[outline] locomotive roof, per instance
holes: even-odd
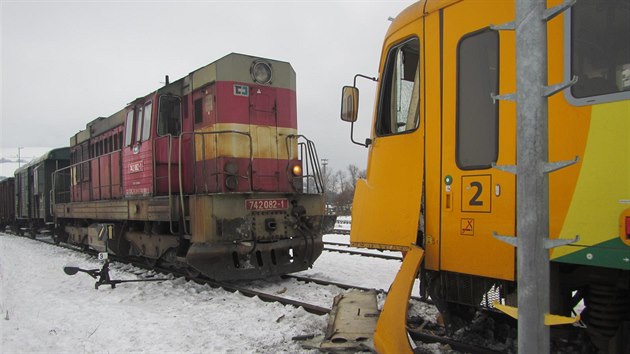
[[[271,64],[274,71],[272,85],[276,87],[284,88],[296,91],[296,74],[290,63],[282,61],[236,53],[231,53],[215,61],[191,72],[188,75],[130,102],[127,106],[143,100],[156,93],[163,94],[172,94],[181,96],[189,94],[194,90],[203,87],[216,81],[232,81],[255,84],[249,70],[251,64],[257,60],[263,60]],[[108,117],[99,117],[86,124],[86,129],[78,132],[70,138],[70,146],[78,145],[115,127],[124,123],[126,107]]]
[[[295,91],[296,87],[296,74],[290,63],[283,61],[237,53],[231,53],[213,62],[191,72],[186,76],[175,81],[157,90],[161,94],[169,93],[177,95],[187,95],[192,91],[217,81],[233,81],[245,83],[256,84],[251,77],[249,70],[251,63],[257,60],[263,60],[271,64],[274,72],[272,84],[275,87],[290,89]],[[242,70],[245,66],[248,70]],[[143,97],[136,100],[141,100]]]
[[[97,136],[112,129],[117,126],[123,124],[124,120],[124,109],[119,111],[108,117],[99,117],[90,122],[86,124],[86,129],[80,131],[74,135],[70,139],[70,145],[71,147],[79,144],[91,138],[92,137]]]
[[[69,160],[70,156],[70,147],[62,147],[60,148],[52,149],[43,155],[37,158],[32,160],[26,164],[15,170],[15,175],[25,171],[29,168],[47,160]]]
[[[250,74],[249,70],[242,70],[243,66],[249,68],[252,62],[256,60],[263,60],[268,62],[273,66],[274,74],[272,86],[295,90],[295,72],[290,64],[286,62],[265,58],[236,53],[231,53],[207,65],[192,72],[187,76],[191,78],[192,90],[199,88],[215,81],[226,80],[255,84]]]

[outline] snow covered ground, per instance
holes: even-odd
[[[107,286],[94,290],[94,279],[82,273],[68,277],[62,270],[65,265],[72,264],[88,269],[101,267],[97,260],[78,253],[25,238],[0,233],[0,353],[50,352],[78,353],[163,352],[210,353],[241,352],[306,352],[291,337],[312,334],[323,334],[326,326],[326,317],[313,315],[299,308],[266,302],[172,277],[162,282],[128,283],[118,285],[114,290]],[[311,269],[299,274],[310,277],[387,290],[401,263],[396,261],[324,252]],[[331,307],[334,296],[345,291],[334,287],[322,287],[279,278],[273,278],[268,280],[251,282],[247,285],[271,293],[276,293],[317,304],[324,307]],[[124,265],[113,265],[111,271],[112,279],[136,279],[141,272],[143,277],[147,276],[146,272]],[[348,236],[326,235],[325,241],[347,242]],[[424,315],[435,316],[435,309],[426,309]]]

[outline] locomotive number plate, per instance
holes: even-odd
[[[281,210],[288,209],[289,204],[288,199],[280,198],[282,199],[246,199],[245,204],[247,210]]]

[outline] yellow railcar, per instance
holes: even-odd
[[[516,91],[515,32],[493,30],[493,26],[515,20],[513,1],[423,0],[407,8],[392,22],[383,45],[369,151],[367,178],[357,182],[353,205],[351,241],[356,246],[408,250],[411,243],[426,249],[420,275],[422,292],[436,298],[446,317],[457,309],[491,305],[492,297],[507,304],[516,302],[516,249],[492,236],[516,234],[516,176],[492,166],[516,164],[516,103],[492,98]],[[551,250],[551,312],[569,315],[576,301],[585,300],[584,318],[592,334],[604,347],[611,338],[627,337],[630,324],[630,0],[579,0],[571,9],[548,23],[548,81],[550,85],[578,76],[578,83],[549,99],[548,120],[549,143],[548,162],[578,159],[577,163],[549,175],[549,238],[572,239],[579,234],[579,242]],[[358,89],[344,88],[341,119],[354,122],[357,114]],[[562,1],[548,0],[549,9]]]

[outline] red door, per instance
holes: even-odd
[[[135,103],[134,106],[130,106],[127,114],[125,126],[125,143],[123,149],[123,189],[125,197],[136,197],[152,195],[154,191],[153,180],[153,159],[152,139],[153,103],[151,98]]]

